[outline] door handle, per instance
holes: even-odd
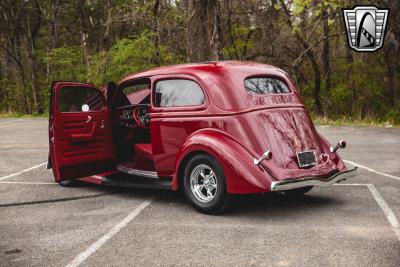
[[[89,115],[88,114],[88,118],[86,122],[84,123],[87,123],[91,121],[92,117]]]

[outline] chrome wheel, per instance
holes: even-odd
[[[196,199],[202,203],[208,203],[212,201],[215,197],[218,189],[217,182],[217,178],[213,170],[207,164],[201,164],[194,167],[190,175],[190,188],[192,193]]]

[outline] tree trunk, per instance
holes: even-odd
[[[330,105],[330,92],[331,88],[330,67],[330,54],[329,56],[330,49],[329,34],[330,30],[328,21],[329,17],[327,7],[324,7],[323,10],[322,14],[323,20],[323,47],[322,56],[323,72],[323,76],[325,88],[325,94],[327,95],[328,99],[328,108]]]
[[[186,17],[188,18],[186,24],[186,48],[187,62],[192,62],[192,61],[194,57],[194,45],[193,38],[194,34],[193,33],[193,29],[192,25],[194,25],[194,4],[192,0],[187,0],[186,3]]]
[[[206,7],[205,7],[208,19],[208,26],[206,26],[207,31],[208,35],[210,55],[209,54],[210,60],[219,60],[220,58],[220,46],[221,48],[220,41],[221,37],[220,35],[221,29],[220,31],[220,26],[218,22],[220,22],[220,7],[218,1],[219,0],[208,0],[210,1],[206,1]]]
[[[297,29],[294,29],[291,19],[290,11],[288,9],[284,1],[285,0],[280,0],[281,5],[286,15],[286,22],[290,28],[294,33],[297,40],[301,45],[306,53],[306,55],[310,62],[313,70],[314,76],[314,103],[316,111],[318,115],[323,115],[323,111],[322,106],[320,94],[321,88],[321,74],[314,49],[312,47],[310,50],[310,46],[304,38],[302,37]]]
[[[384,92],[388,105],[393,107],[395,105],[396,101],[395,102],[396,96],[395,87],[395,80],[394,69],[392,65],[391,59],[392,55],[392,50],[395,50],[393,49],[389,50],[391,51],[387,50],[385,52],[385,56],[387,76],[387,81]]]
[[[81,44],[83,56],[83,60],[86,66],[86,70],[88,74],[91,64],[90,56],[88,46],[88,33],[86,29],[86,23],[85,4],[86,0],[80,0],[78,6],[79,17],[79,21],[81,40]]]
[[[156,0],[153,7],[153,15],[154,19],[153,24],[153,30],[155,35],[153,39],[154,47],[155,47],[154,62],[155,65],[158,66],[160,65],[159,51],[160,37],[160,28],[159,15],[160,1],[158,0]]]
[[[28,24],[27,30],[25,34],[26,38],[26,49],[25,49],[27,57],[28,68],[31,80],[30,80],[33,91],[34,107],[35,112],[39,114],[44,114],[44,105],[41,97],[40,90],[40,86],[38,82],[37,75],[37,60],[35,55],[36,43],[36,38],[40,28],[42,20],[40,15],[40,8],[38,2],[36,2],[32,14],[28,14],[27,18]]]
[[[230,41],[233,48],[234,55],[230,55],[230,59],[234,59],[238,60],[239,59],[239,55],[236,47],[235,40],[233,35],[231,17],[231,13],[232,15],[230,0],[225,0],[226,4],[227,14],[227,24],[228,28],[229,36]]]
[[[346,48],[346,55],[347,69],[347,73],[346,73],[348,88],[350,88],[350,89],[352,93],[351,95],[352,115],[354,115],[355,111],[355,106],[357,98],[357,93],[355,85],[355,83],[353,75],[354,71],[353,70],[353,65],[354,61],[351,49],[347,47]]]
[[[220,24],[220,8],[218,0],[188,0],[186,3],[186,10],[188,18],[186,30],[187,36],[187,43],[188,61],[195,61],[218,60],[221,58],[221,53],[222,27]]]

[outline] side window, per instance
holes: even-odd
[[[195,82],[190,80],[180,79],[170,79],[168,80],[162,80],[157,82],[155,86],[155,107],[169,107],[192,106],[196,106],[204,104],[205,98],[203,92],[199,85]]]
[[[145,89],[149,89],[150,87],[150,81],[147,81],[149,82],[135,84],[129,85],[123,88],[123,91],[125,95],[128,95]]]
[[[58,100],[58,110],[61,112],[78,112],[99,111],[103,109],[105,105],[101,92],[94,88],[88,87],[64,87],[60,89]]]
[[[255,77],[251,78],[246,78],[244,84],[247,91],[252,94],[275,94],[290,93],[290,91],[286,84],[282,81],[278,79],[273,78],[261,77]]]

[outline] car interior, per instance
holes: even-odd
[[[156,175],[154,166],[152,149],[150,139],[150,130],[149,126],[150,120],[150,86],[151,84],[149,78],[141,80],[123,84],[118,88],[109,88],[114,91],[108,94],[111,108],[113,112],[112,118],[113,124],[113,136],[117,160],[119,164],[117,168],[119,171],[134,175],[137,174],[144,176],[152,177]]]

